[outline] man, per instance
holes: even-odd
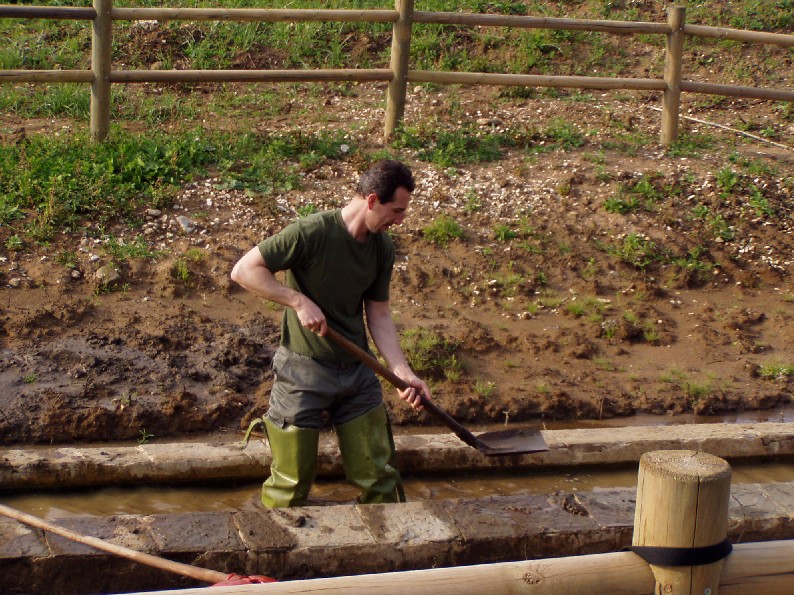
[[[274,380],[265,425],[272,452],[271,474],[262,487],[262,502],[269,508],[305,505],[316,472],[319,432],[327,414],[336,429],[347,479],[361,490],[360,503],[398,502],[399,473],[390,463],[393,450],[380,382],[372,371],[324,335],[329,326],[364,349],[368,349],[367,328],[379,352],[393,372],[410,386],[398,394],[411,406],[421,411],[421,394],[430,399],[429,387],[413,373],[401,348],[389,306],[389,285],[395,257],[394,245],[386,230],[404,220],[415,183],[409,169],[399,161],[380,161],[360,176],[355,196],[342,208],[311,215],[295,222],[249,251],[232,269],[231,279],[256,295],[286,306],[282,322],[282,342],[273,359]],[[278,282],[274,273],[287,270],[285,283]]]

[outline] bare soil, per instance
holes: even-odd
[[[399,256],[392,284],[392,310],[404,337],[421,330],[445,342],[463,369],[457,376],[437,366],[425,372],[439,405],[464,424],[607,418],[637,414],[718,413],[781,407],[792,402],[793,376],[764,377],[762,365],[794,365],[794,254],[791,176],[794,152],[720,129],[682,120],[685,134],[710,134],[717,143],[682,157],[657,144],[659,95],[616,98],[599,94],[584,102],[534,95],[523,98],[491,89],[422,89],[412,93],[405,120],[452,128],[470,122],[486,132],[520,120],[542,127],[556,118],[572,123],[585,134],[582,147],[534,154],[508,150],[501,160],[449,168],[433,166],[405,150],[401,155],[415,170],[418,186],[407,221],[393,231]],[[265,199],[221,188],[212,176],[186,185],[171,208],[140,214],[144,227],[119,224],[105,232],[128,241],[142,235],[161,257],[125,260],[108,292],[95,274],[112,261],[105,241],[93,234],[63,234],[49,246],[16,253],[5,248],[7,231],[0,229],[0,442],[6,445],[170,438],[216,431],[239,432],[266,410],[272,378],[270,362],[279,340],[280,310],[245,293],[228,279],[232,265],[248,248],[297,217],[300,209],[340,207],[351,197],[363,153],[380,147],[383,87],[361,85],[342,93],[331,90],[317,100],[325,118],[300,124],[288,115],[262,124],[263,129],[307,129],[366,122],[353,157],[324,163],[304,176],[301,188]],[[711,106],[690,103],[687,114],[733,127],[738,116],[757,122],[780,117],[773,104],[730,99]],[[641,179],[651,180],[661,196],[626,214],[607,211],[604,204]],[[426,227],[446,213],[464,228],[464,236],[441,247],[427,240]],[[386,387],[387,403],[395,425],[434,424],[433,418],[411,411]],[[666,257],[642,266],[619,250],[638,238]],[[742,181],[728,195],[717,181],[720,169],[734,168]],[[760,189],[774,215],[760,213],[751,203],[753,188]],[[30,132],[52,132],[60,122],[25,123]],[[66,250],[78,255],[71,268],[57,256]],[[646,134],[649,142],[632,146],[630,134]],[[747,164],[764,164],[766,173],[749,174]],[[715,233],[720,220],[730,226],[731,234]]]

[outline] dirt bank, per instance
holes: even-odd
[[[440,114],[454,99],[456,116],[487,130],[518,119],[576,122],[583,145],[549,152],[507,151],[499,161],[451,168],[433,166],[406,150],[400,155],[415,169],[418,187],[407,222],[393,232],[399,252],[391,302],[399,328],[408,342],[423,339],[435,346],[426,371],[439,404],[464,423],[626,416],[636,413],[720,412],[774,407],[791,402],[794,323],[792,184],[792,152],[716,130],[717,145],[682,155],[652,143],[629,149],[613,140],[628,127],[656,139],[660,115],[642,108],[656,100],[566,102],[542,97],[496,101],[497,92],[455,90],[450,93],[420,92],[411,101],[413,113]],[[361,160],[356,156],[321,164],[304,177],[301,188],[265,199],[222,188],[211,178],[187,184],[171,209],[141,213],[142,227],[124,226],[59,237],[49,246],[19,253],[7,248],[6,233],[0,228],[0,441],[5,444],[165,438],[218,430],[238,431],[266,409],[271,380],[270,359],[277,345],[279,310],[242,292],[228,280],[232,264],[252,245],[307,210],[341,206],[351,194]],[[464,234],[442,246],[430,241],[429,227],[443,214],[452,217]],[[396,424],[426,424],[433,420],[410,411],[387,389],[392,418]],[[110,242],[144,243],[157,257],[113,259]],[[732,110],[765,110],[763,103],[746,101],[697,115],[718,120]],[[97,277],[98,270],[115,261],[120,278]],[[379,148],[375,134],[362,140],[358,154]],[[348,116],[344,101],[330,107],[341,122]],[[725,183],[726,167],[737,176],[728,193]],[[360,90],[355,106],[368,103],[367,90]],[[381,89],[371,90],[373,106],[381,99]]]

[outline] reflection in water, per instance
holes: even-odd
[[[4,504],[33,515],[51,520],[71,516],[91,515],[104,516],[119,514],[154,514],[211,511],[253,510],[259,507],[259,483],[234,486],[204,487],[193,486],[177,487],[138,487],[132,486],[73,491],[45,492],[0,497]],[[558,491],[587,491],[597,488],[632,487],[636,485],[637,467],[610,470],[596,469],[572,470],[566,473],[529,471],[498,476],[489,474],[416,477],[404,478],[406,496],[409,501],[414,501],[526,494],[549,494]],[[794,464],[786,462],[735,465],[733,469],[732,483],[753,483],[794,482]],[[358,492],[345,482],[317,481],[311,493],[311,504],[322,505],[353,502]]]

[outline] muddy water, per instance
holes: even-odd
[[[0,496],[3,503],[28,513],[53,520],[62,517],[91,514],[95,515],[176,513],[194,511],[246,510],[259,507],[259,483],[198,487],[129,486],[91,490],[76,490]],[[636,485],[637,467],[617,469],[567,469],[563,471],[528,471],[504,475],[487,474],[416,477],[403,477],[406,497],[410,501],[481,497],[497,495],[548,494],[558,491],[587,491],[598,488],[632,487]],[[740,423],[785,422],[794,420],[794,405],[763,411],[752,411],[713,417],[689,415],[670,416],[643,415],[605,420],[582,420],[570,422],[537,422],[529,425],[547,430],[706,423]],[[733,483],[794,482],[794,462],[785,460],[733,466]],[[353,502],[357,494],[356,490],[342,481],[320,480],[312,488],[311,503],[321,505]],[[499,425],[469,427],[475,432],[505,429]],[[444,428],[416,428],[419,433],[446,432]],[[226,433],[221,439],[228,441],[231,437]],[[406,430],[395,427],[397,434]]]
[[[127,487],[61,492],[45,492],[2,497],[2,502],[21,511],[52,520],[70,516],[93,515],[178,513],[199,511],[250,510],[260,506],[258,502],[260,483],[232,486],[198,487]],[[589,469],[566,472],[525,472],[509,475],[458,475],[404,478],[405,495],[409,501],[483,497],[497,495],[548,494],[558,491],[587,491],[599,488],[632,487],[636,485],[637,468],[611,469],[613,470]],[[732,483],[794,482],[794,463],[784,461],[778,462],[734,465]],[[320,481],[314,487],[311,494],[311,504],[324,505],[354,502],[357,490],[342,482]]]

